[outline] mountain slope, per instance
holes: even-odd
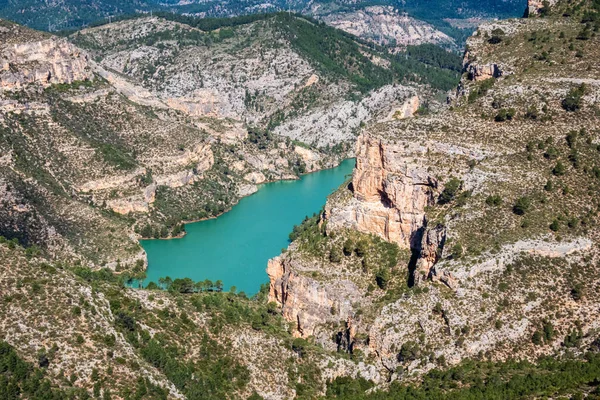
[[[436,68],[427,69],[430,74],[421,73],[424,64],[414,59],[394,59],[384,53],[367,47],[341,32],[299,17],[286,14],[270,14],[261,16],[228,20],[208,20],[167,15],[173,22],[156,19],[134,19],[107,26],[84,30],[71,36],[74,43],[89,50],[104,67],[128,76],[163,100],[196,116],[209,115],[239,119],[296,139],[321,146],[353,138],[362,120],[384,116],[392,111],[390,105],[396,104],[409,94],[404,90],[387,85],[414,81],[429,84],[436,89],[447,89],[453,84],[455,72]],[[310,126],[295,123],[298,118],[306,119],[316,112],[327,114],[334,109],[336,113]],[[289,129],[290,125],[300,125],[303,129]],[[368,93],[379,88],[380,92]]]
[[[172,15],[170,20],[154,17],[136,18],[81,31],[62,39],[5,21],[0,21],[1,64],[8,66],[0,71],[0,145],[3,150],[0,190],[7,206],[0,210],[2,234],[27,246],[38,245],[51,257],[74,257],[93,265],[142,273],[146,257],[137,241],[141,237],[164,238],[183,234],[181,222],[217,216],[257,189],[256,184],[279,179],[296,179],[300,174],[333,166],[346,156],[360,129],[380,120],[412,115],[419,106],[419,98],[435,107],[438,90],[451,84],[458,72],[420,54],[400,61],[332,28],[294,15],[276,14],[227,21],[207,32],[196,27],[217,22]],[[90,224],[102,229],[87,229]]]
[[[432,26],[400,13],[392,7],[373,6],[353,11],[324,14],[319,18],[327,24],[367,40],[373,41],[381,45],[388,46],[396,51],[400,51],[407,45],[413,45],[427,43],[433,43],[452,48],[456,45],[453,39],[444,33],[437,30]]]
[[[352,181],[330,197],[322,215],[297,228],[294,242],[285,253],[269,262],[270,300],[277,302],[298,336],[312,338],[326,348],[344,350],[362,359],[372,360],[389,380],[404,379],[469,358],[499,361],[514,357],[533,360],[538,356],[582,351],[598,337],[598,282],[587,277],[597,274],[598,245],[597,194],[599,103],[598,35],[591,33],[598,14],[590,1],[576,11],[560,1],[545,17],[495,22],[483,25],[468,42],[463,79],[450,108],[439,113],[375,125],[360,135],[356,148],[357,164]]]
[[[138,290],[125,286],[144,265],[138,237],[179,235],[179,220],[219,214],[262,179],[292,178],[302,171],[337,163],[345,149],[308,149],[318,161],[311,165],[292,141],[243,121],[247,117],[268,126],[273,109],[264,101],[265,115],[250,107],[208,109],[231,113],[235,118],[199,115],[171,100],[201,89],[197,75],[239,97],[238,87],[269,77],[287,88],[301,75],[330,97],[339,92],[354,104],[370,99],[386,87],[433,99],[423,86],[386,85],[363,94],[351,76],[363,77],[395,60],[344,54],[350,73],[327,67],[335,51],[312,56],[302,37],[273,36],[277,20],[259,20],[210,33],[214,61],[206,54],[205,34],[192,26],[150,17],[91,29],[65,40],[1,21],[0,104],[0,230],[11,239],[0,237],[0,316],[0,347],[0,394],[20,386],[31,399],[37,385],[56,398],[191,398],[342,399],[582,397],[596,396],[599,360],[598,199],[600,180],[598,2],[559,2],[533,18],[487,23],[469,40],[461,82],[446,107],[435,103],[412,114],[413,100],[398,103],[399,113],[368,119],[356,142],[357,163],[352,179],[331,196],[323,212],[293,230],[289,249],[267,265],[271,282],[252,300],[243,294],[224,293],[220,283],[165,279]],[[255,53],[263,50],[270,65],[257,64],[231,85],[236,69],[254,59],[235,33],[256,30],[275,46],[246,42]],[[162,56],[180,61],[194,73],[172,70]],[[326,102],[303,110],[308,114],[337,109]],[[415,57],[440,66],[447,61],[415,52]],[[346,43],[330,43],[334,50],[349,49]],[[280,126],[298,118],[290,111]]]
[[[498,2],[458,1],[454,0],[412,1],[407,4],[387,1],[375,4],[344,1],[326,2],[297,2],[281,1],[267,2],[259,1],[241,2],[237,0],[225,1],[189,1],[185,2],[145,0],[118,2],[107,0],[82,1],[78,0],[65,0],[58,2],[44,2],[37,0],[28,0],[24,2],[6,1],[0,5],[0,17],[10,19],[34,28],[52,31],[78,28],[101,20],[140,12],[161,11],[204,17],[228,17],[280,11],[292,11],[315,16],[331,23],[335,26],[346,27],[353,24],[358,12],[363,19],[368,15],[368,20],[361,21],[361,25],[350,29],[354,32],[358,29],[366,34],[365,39],[370,38],[373,33],[386,32],[391,28],[396,33],[383,35],[389,39],[392,35],[398,43],[410,42],[445,43],[452,41],[444,35],[449,35],[462,43],[470,33],[453,27],[445,20],[450,19],[464,20],[471,18],[503,18],[521,15],[526,6],[522,0],[514,0]],[[399,15],[406,11],[420,21],[403,19]],[[398,22],[405,27],[400,29],[395,24],[391,26],[392,21]],[[381,20],[382,15],[391,20],[387,22]],[[423,21],[433,24],[433,28]]]

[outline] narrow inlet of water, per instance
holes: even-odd
[[[281,181],[260,185],[258,192],[243,199],[228,212],[214,219],[186,224],[187,235],[181,239],[163,240],[145,240],[141,242],[148,255],[149,264],[145,284],[151,281],[158,283],[159,278],[168,276],[173,279],[188,277],[195,281],[203,281],[207,279],[213,281],[221,280],[226,291],[233,286],[249,295],[255,294],[268,279],[266,272],[267,261],[281,252],[289,243],[288,236],[294,225],[300,224],[304,218],[320,211],[326,201],[327,196],[340,186],[351,174],[355,164],[355,159],[349,159],[342,162],[338,167],[305,175],[295,181]]]

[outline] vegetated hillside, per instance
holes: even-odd
[[[289,137],[319,146],[334,145],[342,140],[353,139],[361,124],[393,114],[409,94],[404,85],[414,82],[427,85],[434,90],[445,91],[454,86],[458,75],[452,68],[430,64],[417,57],[390,56],[380,49],[367,46],[352,37],[318,22],[294,15],[281,13],[231,19],[200,19],[170,14],[161,15],[168,19],[145,18],[126,20],[115,24],[87,29],[72,35],[71,40],[80,47],[86,48],[103,67],[127,76],[171,105],[198,116],[209,115],[239,119]],[[435,57],[444,50],[424,47],[423,52]]]
[[[105,266],[120,272],[142,273],[147,260],[137,240],[141,237],[167,238],[184,234],[181,222],[214,217],[226,211],[242,197],[257,191],[257,184],[280,179],[295,179],[301,174],[333,166],[348,155],[359,130],[382,119],[404,118],[416,112],[421,102],[435,110],[437,94],[451,86],[458,73],[442,49],[417,48],[414,57],[395,59],[330,27],[300,17],[281,14],[231,20],[204,20],[170,15],[171,20],[156,17],[136,18],[88,29],[61,38],[0,20],[1,64],[11,66],[0,71],[0,142],[1,152],[0,191],[5,205],[0,210],[1,235],[27,246],[37,246],[51,258],[73,257],[96,267]]]
[[[532,361],[550,354],[562,360],[573,358],[586,360],[583,353],[598,343],[598,281],[588,277],[598,275],[598,223],[600,91],[598,3],[589,1],[575,3],[561,2],[534,12],[531,18],[487,23],[469,40],[462,82],[449,110],[373,126],[359,137],[356,152],[357,164],[352,181],[331,196],[321,216],[308,220],[294,230],[292,245],[282,255],[270,261],[268,271],[271,281],[270,300],[280,304],[284,318],[294,325],[297,334],[328,349],[347,352],[353,359],[375,365],[380,375],[365,371],[357,382],[341,378],[328,387],[341,398],[385,398],[388,394],[363,395],[371,385],[391,381],[417,380],[426,373],[424,392],[399,387],[391,391],[396,398],[467,398],[482,388],[464,375],[464,359],[475,359],[481,366],[516,358]],[[503,391],[503,398],[560,394],[569,377],[527,378],[531,384],[520,381],[519,365],[508,363],[499,368],[515,369],[502,378],[514,383],[493,385],[497,375],[491,370],[476,374],[478,378],[490,373],[486,398]],[[593,372],[581,381],[583,392],[594,391]],[[459,364],[457,378],[438,370]],[[562,381],[555,387],[548,383]]]
[[[117,2],[111,0],[44,2],[36,0],[14,2],[10,1],[0,5],[0,17],[16,21],[33,28],[53,31],[77,28],[105,19],[141,12],[167,12],[204,17],[229,17],[281,11],[289,11],[314,16],[362,37],[380,43],[395,41],[399,44],[432,43],[452,44],[448,34],[461,46],[470,34],[471,20],[465,30],[459,21],[467,21],[471,18],[502,18],[520,16],[525,8],[525,3],[520,0],[479,2],[475,1],[437,0],[433,1],[412,1],[407,4],[399,4],[391,1],[377,2],[350,2],[346,1],[320,2],[293,2],[282,0],[268,2],[260,1],[192,1],[188,2],[145,0]],[[407,11],[411,18],[401,16]],[[454,20],[452,25],[446,20]]]
[[[14,397],[19,389],[26,398],[257,398],[275,399],[328,397],[342,399],[583,397],[597,396],[598,358],[598,219],[599,69],[598,2],[560,3],[528,19],[496,22],[483,26],[468,44],[465,71],[450,110],[422,107],[413,118],[392,119],[370,126],[357,138],[355,175],[330,198],[324,212],[293,229],[289,250],[269,263],[270,287],[250,301],[244,294],[224,293],[221,283],[163,279],[139,290],[125,287],[139,251],[135,227],[145,236],[178,234],[180,218],[205,216],[223,209],[261,178],[291,176],[311,167],[305,148],[239,120],[195,115],[164,97],[160,81],[136,71],[136,52],[131,51],[127,24],[119,25],[122,44],[100,28],[85,37],[115,42],[134,69],[123,74],[110,70],[101,47],[93,51],[98,63],[68,41],[1,21],[2,63],[11,67],[2,71],[0,183],[2,236],[0,242],[0,341],[0,394]],[[325,74],[308,60],[306,73],[342,86],[353,84],[348,75]],[[411,55],[428,64],[455,68],[453,62],[413,48]],[[337,155],[311,149],[316,165],[335,162]],[[157,21],[141,20],[137,32],[155,28]],[[109,210],[134,211],[125,216]]]
[[[293,340],[280,316],[266,302],[262,293],[256,300],[249,300],[243,294],[223,293],[218,283],[189,284],[186,280],[176,280],[168,285],[170,291],[125,288],[123,279],[106,270],[93,272],[87,268],[66,262],[47,264],[43,258],[10,242],[0,239],[0,285],[2,292],[0,332],[0,393],[3,399],[29,398],[34,399],[144,398],[151,399],[202,399],[247,398],[257,391],[264,397],[284,399],[294,397],[295,377],[318,374],[317,361],[332,357],[316,352],[301,357],[292,345]],[[314,393],[322,388],[312,382],[307,385],[307,393]]]

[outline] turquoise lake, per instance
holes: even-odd
[[[187,235],[180,239],[164,240],[147,240],[140,242],[148,255],[149,265],[145,282],[156,281],[161,277],[181,278],[188,277],[195,281],[209,280],[213,281],[222,280],[226,291],[233,286],[249,295],[257,293],[261,284],[268,282],[266,271],[267,261],[271,258],[280,254],[282,249],[287,247],[289,243],[288,236],[294,225],[300,224],[305,217],[320,211],[326,202],[326,198],[346,180],[352,172],[355,162],[353,158],[342,162],[338,167],[305,175],[295,181],[281,181],[260,185],[258,192],[243,199],[228,212],[214,219],[189,224],[185,226]]]

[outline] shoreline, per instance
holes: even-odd
[[[355,157],[347,157],[339,160],[336,165],[334,165],[328,168],[318,169],[302,174],[294,179],[280,179],[263,182],[259,184],[254,184],[257,186],[257,190],[247,195],[239,197],[238,199],[225,210],[217,215],[196,220],[181,220],[179,223],[184,225],[184,231],[180,235],[171,237],[161,238],[138,238],[138,244],[143,248],[140,241],[145,240],[170,240],[181,239],[188,235],[186,230],[185,232],[185,225],[215,219],[225,214],[233,209],[243,199],[251,196],[260,190],[260,187],[267,184],[286,181],[295,181],[299,180],[304,176],[311,174],[336,168],[340,166],[345,161]],[[145,265],[149,265],[147,261]],[[145,270],[149,269],[147,266]]]

